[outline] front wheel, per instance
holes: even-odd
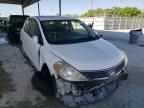
[[[52,83],[53,93],[57,99],[60,99],[61,98],[61,94],[60,93],[57,85],[57,81],[53,76],[52,81]]]
[[[51,76],[51,75],[48,68],[46,67],[48,66],[43,66],[42,71],[41,69],[41,73],[43,77],[43,78],[49,87],[50,91],[52,91],[52,94],[55,95],[57,94],[57,91],[56,80],[54,76]]]

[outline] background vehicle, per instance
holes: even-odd
[[[3,20],[0,20],[0,27],[3,27]]]
[[[0,29],[2,32],[6,32],[6,27],[7,21],[2,19],[0,21]]]
[[[7,27],[8,39],[9,37],[10,42],[15,43],[19,43],[20,41],[20,35],[19,35],[21,28],[22,28],[25,21],[29,16],[25,15],[24,16],[22,15],[10,15]]]
[[[104,40],[97,35],[94,31],[81,21],[77,19],[66,17],[62,17],[56,16],[50,17],[31,17],[27,19],[21,31],[21,46],[24,53],[30,60],[34,66],[43,76],[49,83],[55,92],[56,97],[63,101],[65,105],[72,106],[83,104],[91,103],[113,91],[119,84],[119,83],[125,74],[125,69],[128,62],[126,54],[120,50],[110,43]]]

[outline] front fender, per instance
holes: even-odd
[[[50,72],[51,76],[54,75],[56,79],[58,77],[53,68],[53,65],[57,62],[63,60],[61,59],[55,55],[49,50],[47,50],[43,47],[41,47],[40,52],[40,67],[39,71],[41,71],[43,64],[47,64],[48,67]]]

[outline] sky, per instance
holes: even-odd
[[[133,7],[137,7],[142,10],[144,10],[144,0],[92,0],[92,7],[93,9],[100,8],[104,8],[121,7],[127,7],[125,6]],[[91,9],[90,0],[62,0],[62,15],[69,14],[76,14],[80,15],[86,12],[90,9]],[[59,7],[58,1],[60,0],[41,0],[40,3],[40,11],[41,15],[56,15],[59,11]],[[21,15],[22,13],[22,9],[20,5],[1,4],[0,4],[0,16],[3,17],[7,17],[12,14]],[[39,15],[38,14],[37,9],[37,3],[34,4],[24,9],[26,15],[35,16]]]

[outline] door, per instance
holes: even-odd
[[[42,38],[38,23],[37,22],[35,19],[32,19],[31,22],[31,36],[32,36],[29,42],[31,43],[29,43],[30,47],[29,51],[30,53],[30,57],[32,62],[35,66],[38,70],[39,69],[40,57],[40,46],[41,48],[40,40],[42,40]],[[37,40],[38,41],[35,40],[36,38]]]
[[[24,27],[21,31],[21,35],[22,47],[27,56],[30,58],[30,54],[29,50],[31,49],[30,46],[31,48],[30,43],[32,37],[31,34],[31,30],[30,32],[31,28],[31,19],[28,19],[25,23]]]
[[[36,68],[39,69],[40,56],[40,52],[39,52],[41,45],[38,43],[43,40],[42,39],[42,38],[38,23],[37,22],[35,19],[30,19],[26,22],[23,32],[22,30],[22,34],[25,35],[21,37],[22,39],[23,44],[23,48],[28,57]],[[35,41],[35,39],[37,36],[38,42]]]

